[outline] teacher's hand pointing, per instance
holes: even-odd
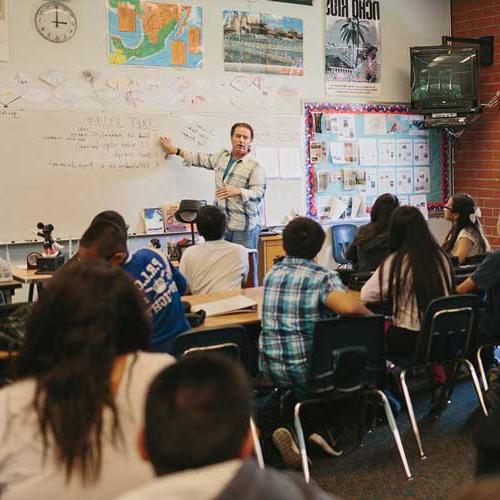
[[[171,139],[167,137],[160,137],[159,140],[160,145],[162,146],[165,151],[167,155],[173,154],[177,154],[177,152],[178,148],[173,145]]]

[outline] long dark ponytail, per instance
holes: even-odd
[[[382,299],[392,302],[394,312],[399,310],[404,297],[415,296],[419,317],[421,318],[430,301],[435,298],[451,293],[453,289],[452,268],[448,256],[439,246],[429,230],[426,222],[420,211],[416,207],[404,206],[397,209],[393,212],[389,228],[390,251],[394,256],[390,264],[389,273],[389,284],[387,297],[383,297],[382,278],[387,261],[382,264],[379,283]]]
[[[61,269],[49,283],[39,301],[35,306],[28,322],[25,345],[17,361],[17,373],[20,378],[32,377],[37,381],[33,403],[43,440],[45,456],[53,445],[56,459],[65,469],[67,481],[77,469],[84,483],[99,478],[102,462],[103,412],[109,410],[112,415],[112,439],[115,444],[121,434],[118,414],[111,386],[111,373],[116,357],[148,346],[150,328],[143,301],[131,278],[120,268],[97,262],[73,262]]]

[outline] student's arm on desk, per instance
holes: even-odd
[[[456,288],[457,293],[459,294],[463,294],[470,293],[474,291],[478,288],[471,276],[465,279],[466,280],[459,284]]]
[[[186,278],[183,275],[178,269],[169,262],[172,272],[173,278],[176,284],[179,291],[180,295],[185,295],[187,292],[188,286]]]
[[[344,316],[366,316],[373,315],[373,313],[357,300],[343,291],[333,291],[328,294],[326,301],[327,307],[338,314]]]

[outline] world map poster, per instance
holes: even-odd
[[[202,67],[203,59],[202,28],[202,7],[172,3],[166,3],[136,0],[107,0],[109,44],[108,49],[108,62],[112,64],[196,69]]]

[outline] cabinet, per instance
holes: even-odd
[[[263,236],[261,235],[259,239],[258,258],[259,261],[258,268],[259,285],[263,285],[263,280],[265,275],[272,266],[276,257],[280,257],[285,255],[285,252],[283,248],[282,235]]]

